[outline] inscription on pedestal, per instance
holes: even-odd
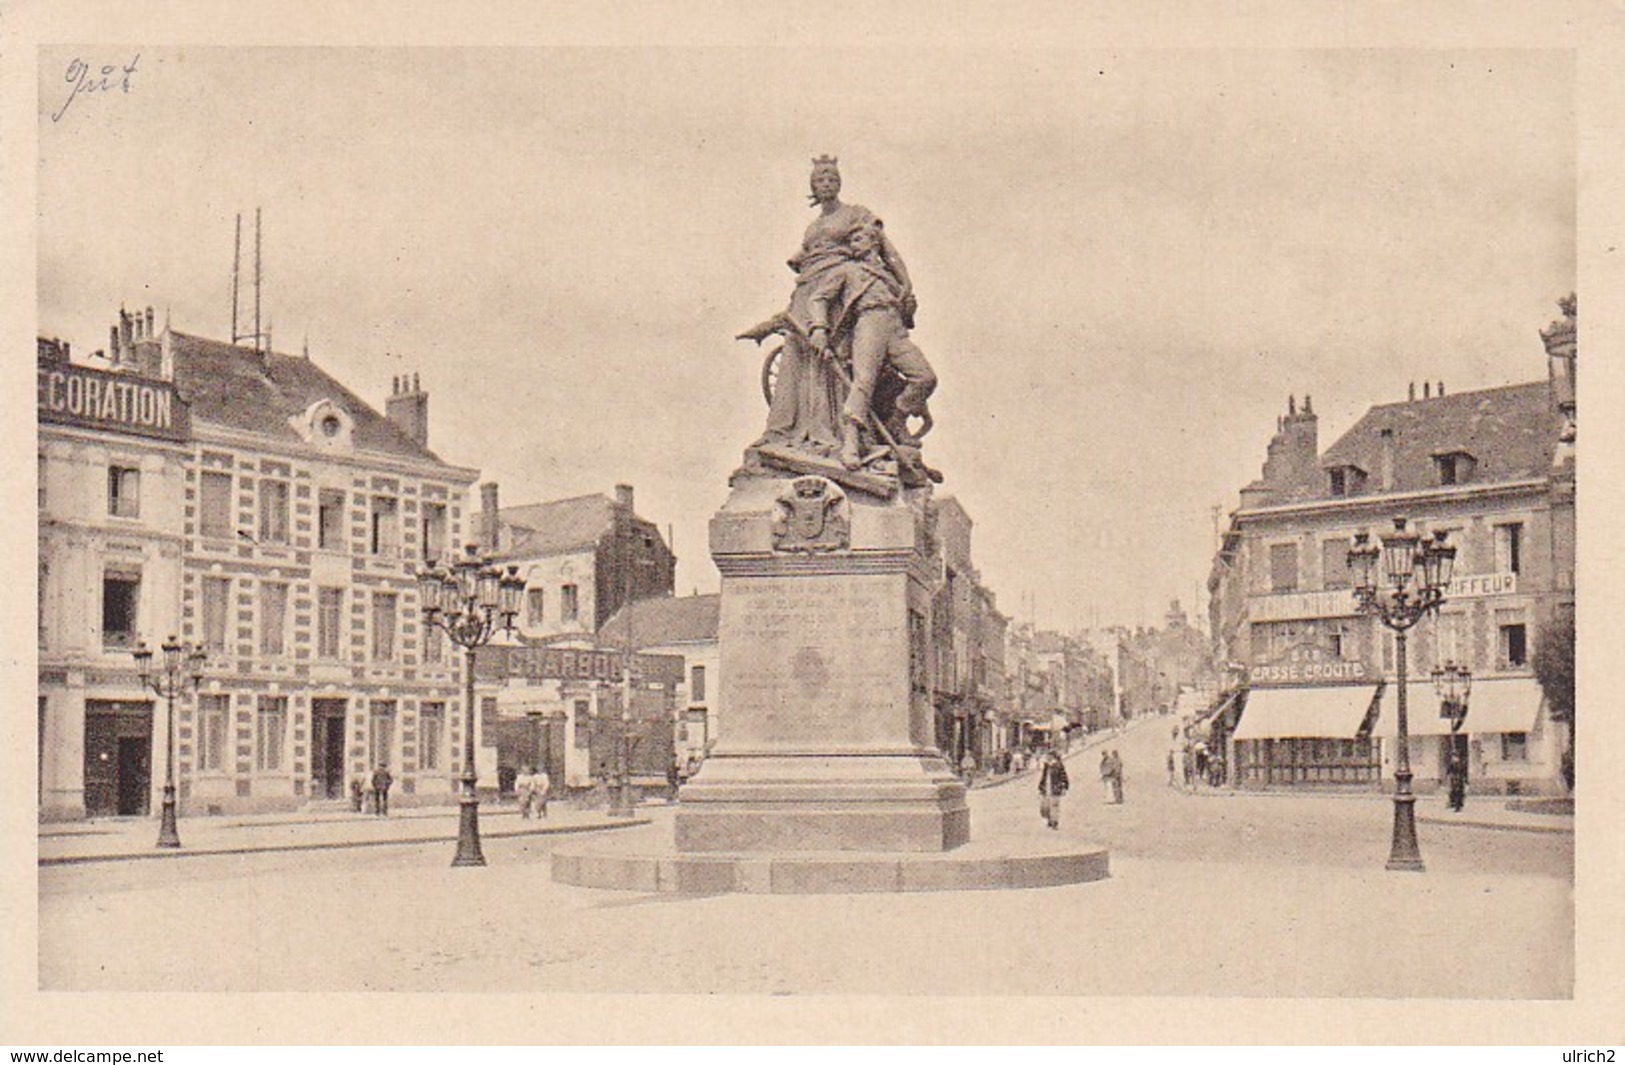
[[[899,746],[909,743],[908,650],[903,575],[863,576],[732,577],[724,579],[722,627],[723,669],[729,745],[788,747]]]

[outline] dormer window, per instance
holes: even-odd
[[[323,398],[316,401],[303,411],[289,419],[290,424],[307,442],[325,449],[347,449],[353,446],[354,421],[349,412],[329,399]]]
[[[1367,476],[1366,471],[1354,465],[1332,467],[1327,470],[1330,494],[1335,497],[1350,496],[1360,494],[1364,489]]]
[[[1452,451],[1436,453],[1433,456],[1439,484],[1445,486],[1468,483],[1472,478],[1477,459],[1465,451]]]

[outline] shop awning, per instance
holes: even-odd
[[[1466,733],[1532,732],[1543,697],[1538,682],[1532,678],[1474,679],[1468,704],[1468,711],[1460,731]],[[1411,736],[1447,735],[1451,732],[1449,719],[1439,715],[1440,700],[1431,681],[1407,684],[1407,730]],[[1381,714],[1377,730],[1379,734],[1390,737],[1397,736],[1397,703],[1395,686],[1389,685],[1382,696]]]
[[[1328,738],[1351,739],[1357,736],[1378,690],[1370,685],[1303,688],[1255,688],[1250,691],[1240,722],[1233,736],[1234,740],[1296,738]]]

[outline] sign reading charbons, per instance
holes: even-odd
[[[605,682],[621,682],[624,652],[593,649],[494,646],[483,649],[476,659],[476,677],[485,682],[517,677],[529,680],[591,680]],[[682,677],[683,661],[682,656],[637,654],[636,671],[644,681],[673,684]]]
[[[190,430],[189,409],[170,382],[70,365],[58,365],[37,369],[37,407],[40,420],[86,428],[109,429],[173,440],[187,439]]]

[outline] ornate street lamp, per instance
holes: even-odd
[[[1459,732],[1467,714],[1473,676],[1468,668],[1449,661],[1431,671],[1436,692],[1440,700],[1441,714],[1450,720],[1452,738]]]
[[[1406,529],[1406,518],[1395,517],[1393,532],[1382,536],[1380,548],[1364,531],[1357,534],[1348,555],[1357,607],[1363,613],[1375,616],[1395,633],[1397,664],[1397,751],[1395,777],[1394,820],[1388,870],[1424,871],[1415,831],[1407,710],[1407,631],[1444,602],[1444,591],[1450,581],[1456,549],[1446,543],[1446,533],[1438,530],[1430,540]]]
[[[416,573],[424,625],[441,629],[450,640],[465,651],[464,752],[458,842],[453,867],[485,865],[479,834],[475,763],[475,664],[477,648],[488,644],[498,631],[512,635],[526,583],[514,565],[503,568],[480,556],[476,545],[469,544],[465,556],[440,567],[432,560]]]
[[[174,701],[189,685],[195,692],[201,685],[206,656],[202,648],[183,644],[173,634],[160,646],[163,653],[162,671],[156,675],[152,671],[154,652],[141,640],[132,652],[137,664],[141,685],[166,701],[166,759],[160,830],[156,844],[157,848],[178,848],[182,846],[178,833],[174,772],[175,756]]]

